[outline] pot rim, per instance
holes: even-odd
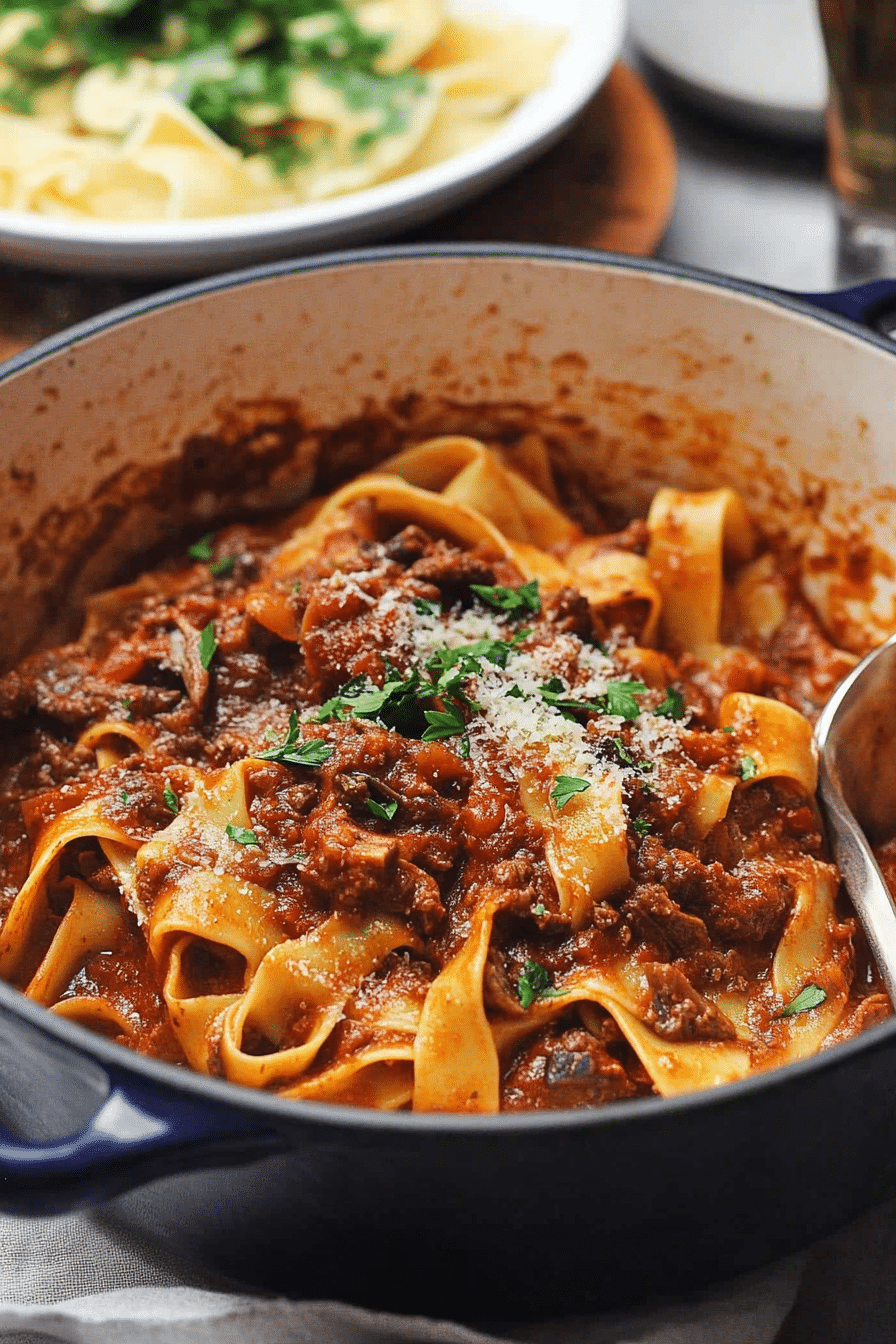
[[[139,1054],[54,1014],[0,980],[0,1009],[82,1055],[108,1066],[111,1075],[136,1075],[174,1095],[178,1093],[278,1122],[277,1129],[315,1125],[333,1130],[392,1132],[407,1136],[441,1133],[482,1135],[547,1130],[602,1129],[607,1126],[645,1124],[696,1110],[740,1105],[759,1090],[796,1087],[804,1077],[839,1069],[857,1055],[883,1048],[896,1034],[896,1016],[827,1051],[716,1088],[672,1097],[647,1097],[592,1109],[483,1114],[384,1112],[344,1104],[283,1097],[208,1076]],[[144,296],[67,328],[0,363],[0,385],[56,353],[141,316],[220,292],[292,275],[353,266],[460,259],[572,264],[645,274],[706,289],[725,291],[840,331],[896,358],[896,344],[885,336],[850,319],[817,307],[806,297],[695,267],[649,258],[636,258],[589,249],[509,243],[445,243],[395,245],[353,249],[264,264],[188,282]]]
[[[283,276],[371,264],[377,266],[395,262],[460,259],[566,263],[647,274],[708,289],[726,291],[840,330],[896,358],[896,342],[875,329],[814,304],[811,297],[689,265],[653,258],[635,257],[593,249],[530,244],[465,242],[385,245],[326,252],[243,268],[177,284],[119,305],[53,334],[0,363],[0,387],[10,377],[61,350],[132,319],[221,291],[234,289]],[[862,287],[833,293],[858,293]],[[891,286],[896,298],[896,279]]]

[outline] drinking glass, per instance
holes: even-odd
[[[883,276],[896,276],[896,2],[892,0],[817,0],[830,74],[830,94],[827,117],[829,174],[836,193],[838,213],[838,280],[847,283]]]

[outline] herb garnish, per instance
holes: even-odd
[[[778,1016],[782,1018],[792,1017],[820,1006],[827,1000],[827,992],[816,984],[810,983],[784,1008]]]
[[[641,836],[647,835],[651,829],[651,824],[646,818],[638,817],[632,820],[632,828]]]
[[[274,761],[281,764],[314,767],[324,764],[333,754],[333,750],[321,739],[317,738],[306,741],[300,740],[298,715],[296,711],[291,711],[288,731],[283,742],[271,748],[254,754],[257,759]]]
[[[395,799],[382,803],[370,798],[366,799],[366,805],[368,809],[374,816],[384,820],[392,820],[396,813],[398,807],[398,803]]]
[[[212,548],[215,535],[213,531],[205,534],[201,537],[188,548],[188,555],[195,560],[206,562],[212,559]]]
[[[740,765],[740,776],[743,781],[748,781],[756,776],[757,772],[757,764],[754,758],[749,755],[745,755],[741,758]]]
[[[399,133],[410,127],[415,105],[432,87],[428,76],[414,69],[382,72],[378,60],[389,51],[395,34],[371,31],[355,13],[356,5],[333,0],[248,0],[187,0],[183,5],[161,0],[73,0],[37,0],[25,13],[31,20],[3,53],[8,78],[0,81],[0,102],[20,113],[32,114],[34,95],[63,77],[74,80],[88,70],[105,65],[125,77],[134,58],[165,65],[174,77],[167,90],[228,143],[246,153],[266,153],[275,171],[285,177],[314,157],[314,149],[293,136],[298,112],[294,88],[297,71],[325,84],[332,100],[342,104],[348,114],[363,114],[364,129],[354,138],[354,153],[362,155],[383,137]]]
[[[546,907],[544,906],[543,902],[539,902],[533,909],[533,914],[537,917],[544,917],[547,913]]]
[[[666,699],[659,704],[653,712],[657,715],[664,716],[674,720],[680,720],[684,717],[685,705],[683,697],[679,691],[669,684],[666,688]]]
[[[557,990],[552,986],[550,974],[545,967],[530,958],[526,962],[524,971],[517,984],[517,989],[521,1005],[527,1011],[535,1001],[545,999],[563,997],[569,991]]]
[[[199,635],[199,654],[202,667],[207,671],[218,648],[214,622],[210,621]]]
[[[418,614],[435,616],[437,617],[441,615],[441,607],[439,603],[420,598],[412,598],[412,604],[415,610]]]
[[[128,803],[130,794],[125,790],[121,790],[120,798],[123,803]]]
[[[633,696],[646,692],[648,688],[643,681],[617,681],[608,683],[607,692],[607,713],[631,720],[636,719],[640,713],[640,707]]]
[[[575,795],[586,791],[592,787],[590,781],[577,777],[558,775],[555,780],[555,784],[549,795],[558,809],[562,809],[570,800]]]
[[[230,575],[235,567],[237,560],[237,555],[229,555],[223,557],[210,565],[210,572],[213,577],[218,578]]]
[[[438,740],[464,732],[466,724],[463,714],[458,706],[448,701],[444,711],[424,711],[424,717],[429,725],[422,735],[422,741],[429,741]]]
[[[129,722],[134,722],[134,715],[130,698],[124,695],[121,702],[124,719]]]
[[[578,700],[568,694],[562,680],[555,676],[539,688],[539,693],[547,703],[568,717],[577,712],[607,713],[630,720],[636,719],[640,713],[640,707],[633,696],[647,691],[647,685],[640,681],[615,681],[607,683],[607,692],[593,699]]]
[[[232,840],[237,843],[244,846],[248,846],[252,845],[260,847],[260,843],[254,830],[247,828],[239,827],[232,824],[227,824],[225,828],[226,835]]]
[[[527,613],[538,614],[541,610],[541,603],[538,580],[533,580],[517,588],[498,586],[471,584],[469,589],[486,604],[511,616],[518,619]]]
[[[163,792],[163,797],[166,805],[171,812],[175,814],[179,813],[179,804],[178,799],[171,784],[170,780],[166,780]]]

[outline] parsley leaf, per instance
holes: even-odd
[[[179,801],[169,780],[166,780],[163,792],[163,797],[166,805],[171,812],[175,814],[179,813]]]
[[[575,712],[605,712],[607,707],[606,696],[593,700],[577,700],[567,695],[565,686],[561,678],[554,676],[549,681],[539,688],[539,693],[544,701],[550,706],[556,709],[567,718],[571,718]]]
[[[130,698],[124,695],[121,702],[124,719],[129,722],[134,722],[134,713],[132,707]]]
[[[237,561],[237,555],[228,555],[211,564],[210,569],[211,575],[216,578],[228,576],[232,573]]]
[[[628,720],[636,719],[640,713],[640,707],[634,698],[635,695],[646,692],[648,688],[643,681],[617,681],[608,683],[607,690],[607,712],[613,715],[620,716]]]
[[[756,776],[757,772],[757,765],[755,759],[749,755],[745,755],[741,758],[740,765],[740,773],[742,781],[748,781]]]
[[[213,620],[207,624],[200,634],[199,641],[199,651],[200,659],[203,669],[207,670],[218,648]]]
[[[441,615],[441,607],[439,603],[420,598],[415,598],[411,600],[417,614],[437,616]]]
[[[524,971],[517,984],[517,989],[520,1001],[524,1010],[528,1010],[536,1000],[563,997],[568,991],[558,990],[552,987],[550,974],[545,967],[530,958],[526,962]]]
[[[215,535],[213,531],[205,534],[201,537],[188,548],[188,555],[192,558],[199,561],[209,561],[212,556],[212,547]]]
[[[638,817],[632,821],[633,828],[638,834],[643,836],[649,833],[651,829],[651,824],[646,818]]]
[[[533,912],[536,917],[544,917],[547,913],[546,907],[544,906],[543,902],[539,902],[533,909]]]
[[[358,676],[351,679],[341,687],[337,694],[329,699],[321,706],[316,719],[317,723],[325,723],[332,720],[343,721],[348,717],[346,711],[351,707],[350,703],[351,695],[360,687],[366,684],[366,677]]]
[[[120,798],[123,803],[128,803],[130,794],[125,790],[121,790]]]
[[[577,777],[572,777],[564,775],[558,775],[555,780],[555,784],[550,795],[558,810],[563,808],[574,795],[584,792],[591,788],[591,783],[587,780]]]
[[[669,685],[666,688],[666,699],[657,706],[654,713],[675,720],[682,720],[685,710],[685,704],[682,695],[673,686]]]
[[[386,820],[392,820],[397,812],[398,804],[397,800],[391,800],[381,804],[375,800],[367,798],[366,805],[369,811],[376,817]]]
[[[827,992],[816,984],[810,983],[784,1008],[778,1016],[782,1018],[792,1017],[820,1006],[827,1000]]]
[[[429,741],[438,740],[464,732],[467,725],[459,706],[447,701],[444,711],[425,711],[424,716],[429,725],[422,735],[422,741]]]
[[[506,613],[512,617],[519,618],[528,613],[538,614],[541,610],[541,603],[538,580],[533,580],[517,588],[487,585],[471,584],[469,589],[486,604]]]
[[[232,840],[241,845],[247,846],[254,845],[260,847],[260,843],[254,830],[236,826],[228,823],[225,828],[226,835]]]
[[[288,732],[283,742],[269,749],[254,754],[256,759],[269,760],[284,764],[313,767],[321,765],[333,755],[333,749],[326,745],[322,739],[317,738],[306,741],[300,741],[298,716],[295,710],[290,715]]]
[[[468,735],[461,738],[460,747],[460,754],[463,759],[470,759],[470,741]]]

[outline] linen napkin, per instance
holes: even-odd
[[[371,1311],[333,1301],[295,1301],[241,1290],[197,1268],[177,1261],[157,1246],[122,1231],[99,1215],[76,1215],[46,1219],[0,1218],[0,1343],[5,1344],[150,1344],[422,1344],[890,1344],[896,1337],[896,1203],[869,1215],[813,1250],[691,1298],[632,1311],[543,1322],[463,1323]]]

